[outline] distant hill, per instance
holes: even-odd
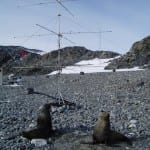
[[[118,56],[119,54],[115,52],[107,51],[92,51],[87,49],[83,47],[76,46],[74,47],[66,47],[59,50],[55,50],[41,56],[41,55],[34,53],[29,52],[31,51],[27,51],[27,54],[22,60],[18,59],[14,59],[10,57],[8,53],[6,54],[5,52],[9,50],[13,47],[7,47],[5,51],[3,48],[2,58],[6,58],[6,56],[8,57],[7,59],[3,59],[1,60],[2,64],[1,66],[4,68],[4,72],[6,73],[10,73],[10,72],[26,74],[28,75],[36,73],[41,74],[49,73],[55,70],[57,70],[58,58],[58,53],[60,53],[60,61],[62,66],[65,66],[72,65],[82,60],[87,60],[95,58],[102,58],[100,59],[106,58],[110,58]],[[13,51],[13,56],[15,56],[19,55],[20,51],[19,52],[18,47],[15,48],[17,49]],[[32,66],[32,68],[25,69],[21,69],[17,68],[18,69],[14,69],[11,67],[29,67]]]
[[[73,47],[67,47],[63,48],[58,51],[59,50],[55,50],[42,56],[38,63],[42,64],[43,65],[56,65],[58,60],[58,53],[60,53],[60,59],[61,65],[65,66],[67,65],[71,65],[82,60],[87,60],[95,58],[102,58],[100,59],[107,58],[111,58],[119,55],[119,54],[114,52],[108,51],[92,51],[87,49],[83,47],[80,47],[77,46]]]
[[[117,59],[112,60],[112,62],[104,69],[123,68],[130,68],[136,66],[145,67],[150,68],[150,36],[149,36],[147,37],[146,37],[140,41],[134,43],[131,48],[126,54],[121,57]]]

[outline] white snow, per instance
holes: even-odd
[[[48,52],[42,51],[37,51],[30,49],[26,49],[25,51],[36,54],[43,55],[47,53]]]
[[[77,63],[72,66],[68,66],[62,69],[62,74],[79,74],[80,72],[89,73],[104,72],[112,72],[112,70],[107,70],[103,69],[111,62],[109,61],[117,58],[116,56],[115,58],[103,59],[96,58],[91,60],[84,60]],[[133,67],[135,68],[120,69],[116,69],[116,71],[133,71],[142,70],[144,69],[139,69],[139,67]],[[54,75],[58,73],[58,71],[55,71],[49,74],[47,75]]]
[[[45,54],[47,54],[47,52],[43,51],[41,52],[36,53],[40,55],[41,55],[41,56]]]

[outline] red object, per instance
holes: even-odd
[[[20,55],[23,59],[27,54],[27,52],[23,50],[20,51]]]

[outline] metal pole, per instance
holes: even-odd
[[[60,61],[60,55],[61,41],[61,30],[60,32],[61,28],[60,29],[61,19],[60,8],[60,4],[58,3],[57,2],[58,15],[57,13],[58,19],[58,61],[59,75],[61,72],[61,68],[60,64],[61,66]],[[61,0],[57,0],[60,2],[61,2]]]
[[[57,6],[58,12],[58,87],[57,92],[59,95],[59,104],[61,100],[62,100],[64,104],[64,101],[61,93],[60,86],[60,82],[61,70],[62,72],[61,67],[61,61],[60,57],[61,53],[60,51],[61,45],[61,40],[62,36],[61,31],[61,17],[60,8],[61,10],[60,6],[61,0],[58,0]]]
[[[3,71],[1,67],[0,69],[0,85],[2,85],[3,79]]]

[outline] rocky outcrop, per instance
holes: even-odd
[[[117,59],[113,60],[112,61],[105,69],[122,68],[130,68],[136,66],[141,66],[139,67],[147,66],[147,69],[149,65],[150,67],[150,36],[149,36],[145,38],[140,41],[134,43],[130,50],[126,54],[121,57]]]
[[[58,61],[58,56],[60,52],[60,59],[61,65],[65,66],[70,65],[71,65],[82,60],[87,60],[92,59],[97,57],[98,58],[104,59],[105,58],[111,58],[119,55],[118,53],[107,51],[92,51],[87,49],[83,47],[80,47],[77,46],[73,47],[66,47],[59,50],[55,50],[42,56],[41,59],[40,61],[39,59],[39,63],[43,65],[56,65]]]

